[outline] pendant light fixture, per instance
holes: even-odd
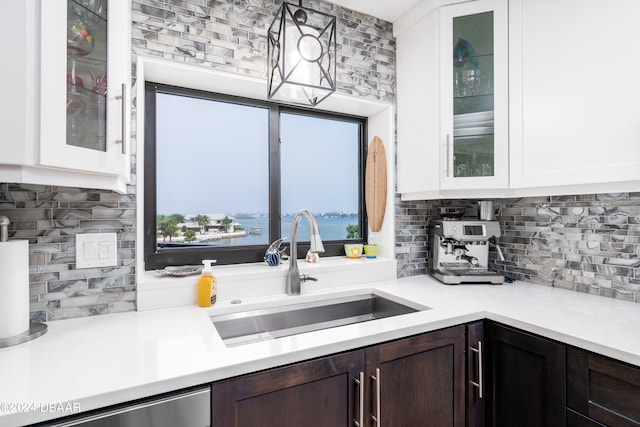
[[[298,5],[284,2],[270,26],[268,32],[268,98],[274,100],[315,106],[336,90],[336,17],[304,7],[301,0]]]

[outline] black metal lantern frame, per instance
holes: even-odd
[[[301,0],[299,5],[284,2],[270,26],[268,32],[268,99],[315,106],[336,90],[336,18],[328,14],[303,7]]]

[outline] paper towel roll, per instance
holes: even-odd
[[[16,336],[29,330],[29,271],[28,240],[13,240],[0,243],[0,339]]]

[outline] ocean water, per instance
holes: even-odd
[[[252,229],[259,228],[262,230],[261,234],[249,234],[244,237],[229,239],[223,239],[211,243],[217,246],[250,245],[269,244],[269,231],[268,218],[264,217],[247,219],[241,218],[235,220],[248,231]],[[357,217],[330,218],[328,217],[316,217],[321,237],[325,241],[334,240],[341,240],[347,238],[347,226],[358,223]],[[299,224],[298,233],[298,241],[308,241],[310,234],[310,228],[307,218],[302,218]],[[282,237],[286,237],[285,242],[289,242],[292,224],[293,220],[293,216],[284,216],[281,223]]]

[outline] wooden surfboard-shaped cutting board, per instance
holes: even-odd
[[[383,221],[385,212],[387,189],[387,165],[386,156],[383,141],[376,135],[369,146],[365,168],[365,202],[367,213],[369,226],[374,233],[380,231]]]

